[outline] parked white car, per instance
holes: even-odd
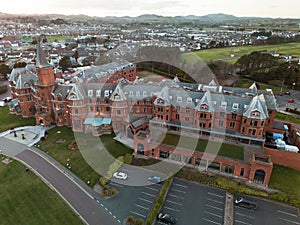
[[[126,173],[122,172],[115,172],[113,175],[114,178],[126,180],[128,176]]]

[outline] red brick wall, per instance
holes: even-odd
[[[300,171],[300,154],[298,153],[290,152],[282,150],[273,149],[269,148],[264,148],[265,153],[272,156],[271,157],[273,163],[288,167],[295,169],[299,171]]]

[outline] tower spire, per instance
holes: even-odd
[[[48,62],[42,49],[39,43],[37,44],[36,53],[36,67],[43,68],[48,67],[52,67]]]

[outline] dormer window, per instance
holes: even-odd
[[[260,112],[258,111],[252,111],[251,114],[251,116],[258,117],[260,116]]]
[[[188,97],[190,98],[187,98],[187,103],[192,103],[192,98]]]
[[[138,90],[136,93],[137,98],[138,97],[140,97],[140,92]]]
[[[203,110],[208,110],[208,106],[205,104],[201,104],[200,109]]]
[[[147,96],[147,92],[145,91],[143,91],[143,96],[146,97]]]
[[[221,102],[221,106],[222,108],[226,108],[227,104],[227,102]]]
[[[232,109],[233,108],[234,109],[238,109],[239,105],[238,103],[233,103]]]
[[[93,90],[88,90],[88,96],[91,97],[93,96]]]
[[[164,100],[160,98],[159,100],[158,98],[158,102],[159,104],[163,104],[164,102]]]
[[[133,91],[130,91],[129,94],[131,97],[133,95]]]
[[[119,95],[115,95],[114,98],[114,100],[120,100],[120,96]]]
[[[177,97],[177,102],[182,102],[182,97]]]
[[[106,97],[110,96],[109,95],[109,90],[105,90],[104,95]]]
[[[101,97],[101,90],[96,90],[96,95],[97,97]]]

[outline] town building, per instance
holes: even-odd
[[[28,65],[24,68],[15,68],[9,76],[13,99],[10,104],[10,112],[26,117],[36,117],[36,123],[45,126],[54,124],[58,126],[70,126],[75,131],[80,131],[97,136],[111,132],[122,133],[134,142],[134,154],[163,159],[169,159],[194,165],[202,166],[206,170],[213,169],[230,175],[247,179],[266,185],[269,181],[272,169],[272,161],[268,155],[253,154],[247,163],[221,157],[213,158],[197,151],[189,156],[188,149],[183,148],[173,154],[174,146],[161,145],[154,137],[161,131],[200,138],[208,137],[247,144],[260,146],[264,145],[266,131],[272,131],[276,112],[276,100],[271,89],[264,90],[258,90],[255,83],[248,89],[225,87],[219,86],[214,79],[208,84],[183,83],[176,77],[171,81],[163,81],[159,83],[145,83],[136,78],[136,66],[128,61],[118,61],[84,70],[80,72],[68,83],[63,80],[61,72],[48,63],[40,45],[38,45],[36,55],[36,65]]]

